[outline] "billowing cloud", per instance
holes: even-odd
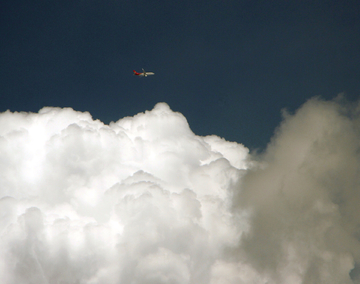
[[[284,114],[285,118],[257,167],[250,169],[242,180],[235,204],[239,211],[246,209],[252,212],[249,224],[249,231],[242,235],[240,246],[241,256],[261,275],[265,275],[275,283],[360,283],[354,264],[360,262],[359,224],[360,225],[360,134],[359,108],[337,101],[323,101],[313,98],[293,115]]]
[[[293,115],[285,114],[284,120],[265,153],[260,156],[252,155],[243,145],[225,140],[214,135],[205,137],[196,136],[190,129],[184,116],[171,110],[165,103],[159,103],[152,110],[106,125],[92,118],[89,113],[77,112],[69,108],[43,108],[37,113],[13,113],[8,111],[0,114],[0,283],[177,283],[239,284],[244,283],[359,283],[357,267],[360,262],[359,231],[360,220],[359,125],[358,110],[335,101],[328,102],[312,99]]]
[[[17,113],[5,112],[0,115],[0,195],[1,236],[0,247],[0,273],[3,283],[209,283],[211,268],[225,246],[236,244],[240,231],[230,213],[232,189],[239,177],[239,172],[247,167],[248,150],[244,146],[226,141],[215,136],[200,137],[193,134],[183,116],[170,110],[166,104],[160,103],[152,110],[105,125],[99,121],[94,121],[88,113],[77,112],[71,109],[43,108],[37,113]]]

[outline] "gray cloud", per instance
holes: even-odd
[[[250,230],[241,237],[241,250],[246,260],[259,272],[266,275],[276,283],[352,283],[348,272],[353,268],[354,262],[359,262],[360,250],[359,242],[360,206],[360,156],[359,109],[337,101],[324,101],[312,98],[293,115],[285,114],[283,123],[279,127],[266,152],[260,159],[261,163],[257,168],[251,169],[241,181],[240,189],[237,199],[237,207],[251,211]],[[353,279],[356,284],[360,280]]]

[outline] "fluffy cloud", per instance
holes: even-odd
[[[360,178],[359,125],[358,109],[348,107],[336,101],[326,102],[314,99],[308,102],[293,115],[285,114],[284,120],[265,153],[259,156],[252,154],[243,145],[214,136],[200,137],[191,131],[185,118],[179,113],[174,112],[164,103],[159,103],[152,110],[105,125],[88,114],[68,109],[44,107],[37,113],[12,113],[8,111],[0,114],[0,283],[208,283],[212,284],[273,283],[359,283],[357,267],[360,262],[359,231]]]
[[[166,104],[160,103],[152,110],[105,125],[99,121],[94,121],[88,113],[77,112],[71,109],[43,108],[37,113],[17,113],[5,112],[0,115],[0,228],[1,232],[0,251],[0,273],[3,283],[207,283],[210,278],[210,269],[226,245],[235,244],[239,234],[230,211],[233,186],[238,180],[240,171],[246,168],[248,151],[243,145],[231,143],[217,137],[200,137],[193,134],[183,116],[170,110]]]

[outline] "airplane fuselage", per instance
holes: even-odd
[[[147,77],[149,75],[156,75],[152,72],[147,72],[143,69],[142,68],[143,72],[142,73],[136,72],[138,71],[133,70],[134,75],[140,76],[143,77]]]

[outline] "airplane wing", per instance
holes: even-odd
[[[154,72],[149,72],[145,71],[142,67],[143,74],[146,76],[147,75],[155,75]]]

